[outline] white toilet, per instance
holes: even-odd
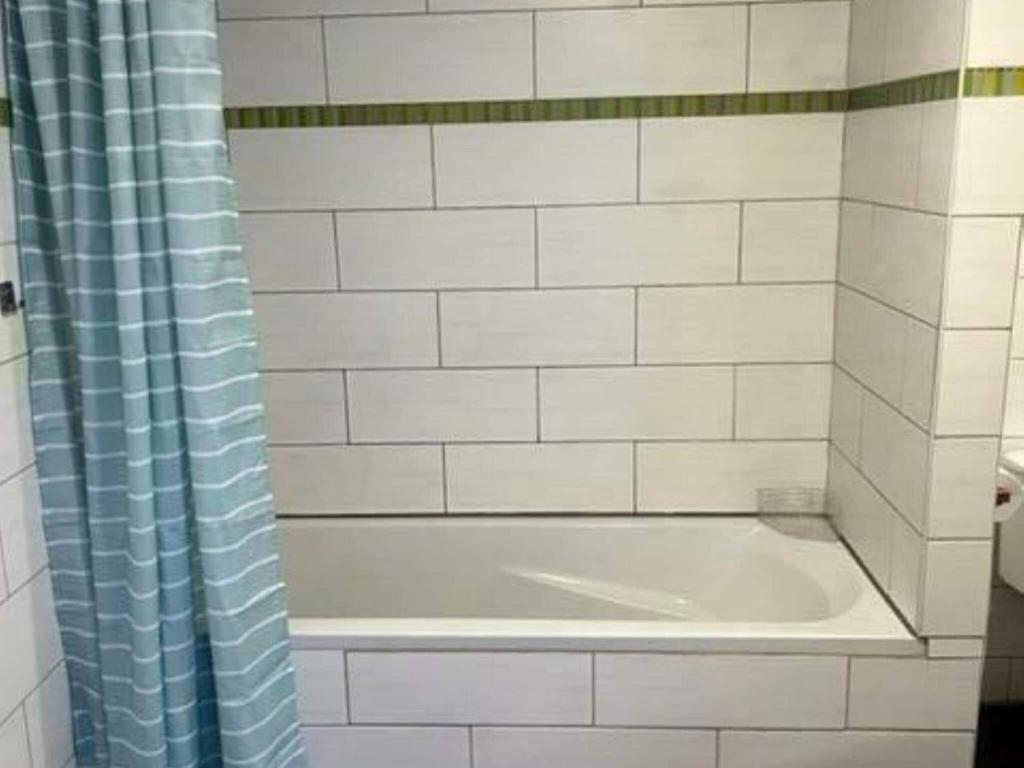
[[[1009,499],[995,507],[994,519],[998,527],[998,541],[997,564],[999,575],[1006,583],[1019,591],[1024,592],[1024,448],[1003,453],[1000,460],[999,477],[999,488],[1009,493]]]

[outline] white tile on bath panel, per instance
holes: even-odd
[[[431,0],[431,11],[477,11],[552,9],[582,8],[637,7],[641,5],[641,0]],[[647,2],[644,5],[654,5],[657,3]]]
[[[781,365],[745,366],[737,368],[736,393],[736,435],[737,439],[786,438],[827,438],[829,434],[829,417],[833,366],[829,364],[809,365]]]
[[[4,418],[0,421],[0,480],[8,478],[26,468],[34,461],[32,437],[31,418],[29,403],[28,366],[25,357],[15,361],[0,365],[0,414],[4,414]]]
[[[24,353],[27,347],[24,323],[24,312],[16,315],[5,317],[0,324],[0,364]],[[0,282],[9,281],[13,282],[20,297],[22,292],[21,287],[18,250],[14,244],[0,247]]]
[[[524,512],[547,513],[622,513],[631,511],[633,503],[633,450],[629,443],[604,444],[594,443],[563,444],[545,443],[521,445],[455,445],[446,447],[446,459],[449,511],[455,513],[515,513]]]
[[[1003,437],[1017,437],[1024,436],[1024,360],[1014,359],[1010,361],[1007,382],[1007,390],[1003,429]]]
[[[9,716],[5,722],[0,723],[0,764],[8,768],[33,768],[29,752],[27,731],[23,712],[19,709]]]
[[[256,319],[261,341],[261,363],[264,369],[304,369],[433,366],[438,362],[436,319],[436,297],[430,293],[366,294],[368,295],[282,294],[256,296],[254,300]]]
[[[952,221],[944,325],[958,327],[1009,327],[1012,321],[1021,222],[1015,218],[994,218],[954,217]]]
[[[721,738],[719,768],[894,768],[899,765],[908,768],[970,768],[974,754],[974,737],[968,733],[918,733],[889,731],[867,732],[842,731],[825,733],[804,731],[776,732],[761,732],[723,731]]]
[[[0,606],[0,635],[5,641],[4,653],[0,655],[0,719],[6,718],[57,664],[61,655],[60,639],[56,622],[49,572],[43,571]]]
[[[950,70],[958,67],[961,59],[965,19],[964,0],[932,0],[927,13],[922,13],[920,0],[889,0],[887,20],[885,59],[885,76],[887,80],[900,79],[933,72]]]
[[[960,101],[952,99],[922,104],[922,128],[915,207],[941,213],[949,213],[951,205],[953,166],[956,148],[957,119]]]
[[[426,11],[426,0],[218,0],[220,18],[266,18],[297,16],[309,16],[316,17],[330,15],[365,14],[382,14]]]
[[[834,448],[830,453],[828,505],[830,516],[841,534],[880,584],[889,584],[892,571],[892,563],[894,527],[898,515],[884,498],[874,489],[854,466]]]
[[[947,438],[933,441],[928,517],[928,535],[933,538],[987,538],[993,535],[992,509],[996,467],[999,453],[999,438]]]
[[[641,121],[641,201],[657,202],[784,198],[835,197],[839,193],[842,152],[843,116],[830,114],[801,115],[646,119]]]
[[[858,464],[860,460],[862,414],[865,392],[858,382],[837,366],[833,370],[833,380],[830,425],[830,438],[846,456]]]
[[[300,722],[304,725],[346,724],[348,720],[344,652],[339,650],[292,650],[292,660],[294,665]]]
[[[843,158],[843,196],[849,198],[896,205],[913,206],[916,201],[923,110],[921,105],[904,106],[851,112],[846,115],[846,134]]]
[[[716,740],[714,732],[659,729],[618,729],[597,728],[575,729],[535,728],[475,728],[473,734],[474,768],[624,768],[716,768]]]
[[[537,94],[539,98],[662,95],[692,93],[730,93],[744,91],[746,61],[747,13],[741,6],[720,7],[611,10],[587,13],[569,11],[544,13],[537,15]]]
[[[967,59],[967,67],[1018,66],[1024,59],[1024,40],[1018,32],[1024,27],[1024,5],[1017,0],[973,0],[969,28]]]
[[[0,537],[9,590],[13,591],[21,587],[47,563],[47,555],[42,520],[42,509],[37,477],[33,468],[0,485]]]
[[[985,642],[983,637],[965,637],[963,638],[929,638],[928,643],[928,658],[983,658],[985,654]]]
[[[542,440],[645,439],[729,439],[732,434],[733,410],[733,373],[731,368],[706,366],[664,367],[659,366],[594,369],[543,369],[540,375],[541,433]]]
[[[533,48],[531,15],[519,14],[415,15],[328,19],[324,26],[331,103],[387,103],[478,100],[527,99],[533,95]]]
[[[595,365],[632,363],[634,359],[634,291],[625,289],[557,290],[490,292],[458,292],[442,294],[440,312],[442,361],[445,366],[467,367],[478,366]]]
[[[336,290],[338,279],[331,215],[327,213],[274,213],[268,214],[248,213],[240,216],[245,253],[249,267],[251,284],[254,291],[297,291]]]
[[[625,285],[705,283],[731,283],[736,281],[738,270],[739,204],[720,204],[547,208],[539,210],[539,278],[541,286]]]
[[[743,249],[741,278],[743,282],[779,282],[834,281],[836,272],[837,242],[839,227],[839,209],[836,201],[769,202],[745,204],[743,214]]]
[[[930,730],[974,730],[976,726],[977,706],[981,669],[981,661],[976,659],[956,660],[853,658],[851,662],[848,727],[860,729],[868,728]]]
[[[892,407],[874,395],[866,392],[864,401],[860,461],[860,469],[914,527],[921,531],[925,530],[925,511],[927,500],[930,440],[929,435]]]
[[[302,729],[310,768],[470,768],[469,728],[417,727],[310,727]]]
[[[535,372],[528,370],[428,370],[424,371],[379,371],[351,372],[348,377],[351,438],[353,442],[435,442],[536,439],[536,389]]]
[[[484,210],[393,211],[337,214],[337,234],[342,288],[350,290],[450,288],[533,287],[535,277],[535,247],[534,214],[528,209]]]
[[[771,728],[838,728],[844,724],[847,660],[839,657],[597,654],[595,658],[595,700],[597,725],[621,725],[732,728],[754,727]]]
[[[965,330],[961,331],[943,331],[940,341],[940,360],[937,378],[936,435],[999,435],[1002,427],[1003,403],[1010,335],[1008,331]]]
[[[1011,660],[1007,658],[1000,658],[989,656],[984,659],[983,666],[981,692],[981,704],[1004,703],[1008,701],[1011,669]]]
[[[839,277],[844,284],[854,287],[881,301],[911,314],[933,325],[937,325],[943,283],[947,238],[946,219],[940,216],[896,209],[848,203],[844,205],[844,234],[841,245]],[[871,230],[869,236],[865,237],[865,227]]]
[[[433,202],[430,139],[429,126],[384,126],[380,127],[315,128],[286,128],[230,131],[229,136],[232,165],[238,185],[239,206],[243,211],[431,207]]]
[[[984,634],[987,622],[992,568],[993,546],[990,540],[976,541],[930,541],[927,550],[924,595],[922,614],[922,633],[926,635],[956,636]]]
[[[349,672],[350,714],[353,723],[485,724],[582,725],[591,723],[592,670],[590,657],[585,654],[561,653],[355,653],[348,654]]]
[[[28,696],[25,702],[25,714],[34,768],[63,768],[74,755],[69,688],[66,667],[62,664]]]
[[[757,489],[762,488],[824,488],[826,480],[827,444],[823,441],[664,443],[638,445],[637,466],[638,509],[642,512],[754,512],[757,508]]]
[[[443,477],[440,446],[332,446],[328,447],[277,447],[269,450],[272,484],[279,514],[401,514],[438,513],[443,511]]]
[[[219,23],[217,31],[224,71],[223,84],[225,106],[320,104],[327,102],[327,95],[324,68],[324,52],[320,21],[316,19],[269,21],[228,21]]]
[[[751,92],[806,90],[838,90],[846,87],[847,73],[847,54],[850,20],[850,3],[845,1],[829,2],[769,4],[754,6],[751,12],[750,53],[750,81],[748,87]]]
[[[347,438],[347,419],[345,406],[344,375],[337,371],[325,372],[272,372],[263,374],[262,379],[269,442],[273,444],[296,443],[345,443]]]
[[[892,522],[892,550],[890,579],[885,586],[886,593],[903,617],[907,624],[916,630],[921,626],[921,609],[923,593],[923,577],[926,540],[901,517],[895,516]]]
[[[639,292],[638,357],[640,363],[825,362],[832,359],[832,324],[835,289],[830,285],[789,285],[755,286],[743,285],[724,287],[661,288],[641,288]]]
[[[632,120],[598,120],[594,121],[460,125],[444,125],[435,127],[437,200],[439,205],[448,207],[510,205],[613,203],[634,202],[637,194],[637,127]]]
[[[1018,215],[1024,208],[1024,174],[1007,173],[1006,169],[1024,167],[1024,144],[1019,140],[1024,127],[1024,98],[967,98],[961,102],[954,210],[957,214]]]
[[[884,80],[884,64],[887,0],[851,0],[851,33],[849,47],[849,87],[855,87]]]

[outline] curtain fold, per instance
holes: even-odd
[[[30,348],[31,401],[46,533],[61,632],[70,679],[78,767],[304,766],[267,467],[254,326],[223,124],[214,0],[4,0],[19,234]]]

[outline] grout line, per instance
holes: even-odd
[[[352,724],[351,691],[351,687],[349,655],[349,651],[345,650],[342,653],[342,662],[345,687],[346,722],[347,726]]]
[[[639,348],[640,332],[639,328],[640,312],[640,287],[634,287],[633,326],[633,366],[639,366]]]
[[[438,209],[438,179],[436,157],[436,130],[434,125],[429,125],[429,141],[430,145],[429,150],[431,181],[431,191],[432,207],[434,210]]]
[[[352,436],[352,431],[350,397],[349,370],[342,370],[342,388],[344,412],[346,425],[346,445],[353,445]],[[273,443],[268,442],[268,447],[273,446]]]
[[[436,329],[437,351],[437,368],[444,368],[443,356],[442,333],[442,327],[441,316],[442,310],[441,291],[435,291],[435,315]]]
[[[636,200],[637,204],[641,204],[642,200],[642,192],[643,144],[643,121],[637,118],[636,125],[636,142],[637,146],[636,159],[637,182],[636,195]]]
[[[342,274],[341,253],[339,231],[340,223],[339,216],[337,211],[331,211],[332,231],[332,240],[334,249],[335,265],[336,286],[339,293],[343,290]],[[257,292],[253,291],[254,295]]]
[[[451,513],[449,502],[449,480],[447,468],[447,445],[443,443],[440,445],[441,453],[442,489],[442,509],[444,514],[447,515]]]
[[[638,501],[639,493],[638,452],[638,441],[633,439],[632,444],[632,510],[633,514],[639,514],[639,505]]]
[[[745,93],[750,91],[751,75],[752,45],[752,25],[753,7],[752,3],[747,3],[746,8],[746,31],[744,89]]]
[[[538,32],[538,13],[534,9],[531,14],[531,32],[532,54],[531,66],[532,68],[532,95],[535,101],[538,95],[539,69]]]
[[[541,391],[541,385],[540,381],[541,371],[540,367],[537,366],[535,376],[535,400],[536,422],[536,442],[542,442],[542,422]]]
[[[590,698],[591,714],[590,723],[593,727],[597,725],[596,714],[597,714],[596,703],[596,653],[592,651],[589,655],[590,665]]]
[[[324,78],[324,103],[329,104],[331,100],[330,70],[328,54],[328,47],[326,29],[326,18],[321,17],[319,20],[320,24],[320,32],[322,51],[322,62]]]
[[[732,377],[731,382],[732,386],[731,431],[731,437],[733,441],[737,440],[738,404],[738,391],[739,365],[732,365]]]
[[[533,208],[534,244],[534,289],[540,289],[540,215],[538,206]]]
[[[724,443],[794,445],[815,445],[824,446],[829,444],[828,437],[794,437],[742,438],[734,440],[728,437],[714,438],[692,437],[658,437],[631,436],[627,437],[570,438],[546,439],[542,441],[545,445],[618,445],[636,443],[640,445],[720,445]],[[443,444],[450,446],[474,446],[489,447],[512,446],[534,446],[537,442],[535,438],[518,437],[505,439],[492,437],[484,439],[443,439],[439,438],[412,440],[394,439],[364,440],[354,441],[351,445],[359,447],[428,447]],[[271,443],[269,447],[276,450],[291,450],[339,447],[347,444],[334,442],[292,442],[288,443]]]
[[[741,201],[738,206],[737,237],[737,259],[736,284],[744,284],[743,267],[743,261],[745,233],[745,220],[747,201]]]
[[[852,683],[852,663],[853,657],[847,657],[845,691],[844,725],[845,729],[850,727],[850,699]]]

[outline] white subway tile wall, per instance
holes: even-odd
[[[41,522],[41,504],[35,470],[28,396],[28,372],[23,313],[0,318],[0,764],[6,768],[72,768],[73,758],[67,677],[54,610],[54,602]],[[10,159],[10,130],[0,127],[0,282],[11,280],[20,292]],[[0,96],[6,97],[6,79],[0,76]]]

